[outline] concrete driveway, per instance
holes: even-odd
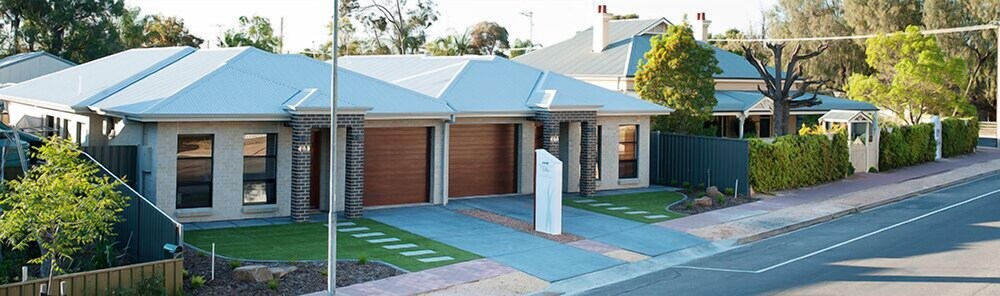
[[[491,259],[550,282],[564,279],[600,270],[624,263],[619,260],[553,241],[455,212],[443,206],[429,206],[424,206],[384,209],[366,210],[366,217]]]

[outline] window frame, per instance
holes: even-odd
[[[618,142],[619,146],[618,157],[618,179],[634,179],[638,178],[639,170],[638,166],[639,162],[638,161],[640,157],[639,152],[640,125],[636,124],[624,124],[619,126],[619,137]],[[623,142],[621,134],[624,127],[632,127],[635,129],[634,136],[634,141],[630,142]],[[622,159],[623,148],[625,144],[630,144],[634,145],[634,159]],[[629,174],[625,174],[622,168],[624,164],[632,164],[633,169]]]
[[[177,164],[178,163],[183,160],[203,160],[207,159],[209,164],[209,181],[191,182],[181,182],[179,178],[175,178],[175,198],[181,186],[187,186],[208,185],[208,205],[181,205],[182,200],[178,198],[175,201],[175,209],[182,209],[205,208],[212,208],[214,204],[214,172],[215,136],[214,134],[178,134],[177,139],[178,151],[176,157]],[[211,152],[208,157],[200,156],[181,156],[179,150],[182,137],[203,137],[205,136],[209,137],[211,142]],[[179,171],[175,173],[179,176]]]
[[[244,190],[242,194],[242,203],[244,206],[265,205],[277,204],[277,169],[278,133],[248,133],[243,135],[243,160],[244,168],[242,182]],[[247,202],[247,197],[245,187],[249,182],[256,183],[263,183],[268,186],[274,190],[266,190],[265,202]],[[247,138],[249,136],[264,136],[266,142],[264,155],[247,155],[245,151]],[[265,175],[271,177],[255,178],[249,178],[246,169],[247,159],[264,159],[265,171]],[[269,172],[267,165],[269,163],[274,163]]]

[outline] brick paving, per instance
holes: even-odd
[[[338,295],[410,295],[428,292],[456,285],[482,280],[516,272],[516,270],[489,259],[480,259],[402,275],[386,279],[354,285],[336,290]],[[325,291],[312,294],[310,296],[324,295]]]

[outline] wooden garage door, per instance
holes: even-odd
[[[388,205],[429,202],[429,128],[419,127],[417,128],[369,128],[365,130],[364,189],[363,205],[367,206]]]
[[[455,197],[516,193],[516,129],[514,125],[503,124],[501,125],[453,125],[450,132],[449,165],[449,197]]]

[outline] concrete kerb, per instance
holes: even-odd
[[[784,226],[780,228],[775,229],[744,237],[737,239],[737,244],[746,244],[791,232],[814,225],[830,221],[849,215],[858,213],[900,201],[955,185],[971,182],[1000,173],[1000,168],[996,169],[936,185],[902,195],[880,200],[865,204],[860,205],[811,219]],[[923,179],[928,177],[912,179],[910,181]]]
[[[246,262],[253,263],[280,263],[291,264],[295,263],[326,264],[328,260],[262,260],[238,258],[216,254],[215,257],[220,258],[225,260]],[[370,259],[366,261],[385,265],[404,273],[410,273],[410,271],[386,262],[378,260],[372,260]],[[211,256],[211,252],[201,249],[190,244],[185,243],[185,246],[193,251],[200,253],[207,256]],[[357,263],[360,260],[354,259],[336,259],[337,262]]]

